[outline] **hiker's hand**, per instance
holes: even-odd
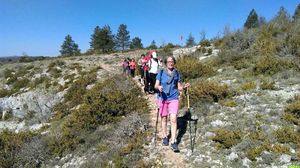
[[[187,88],[191,85],[189,83],[185,83],[184,86],[184,88]]]
[[[162,92],[163,91],[163,87],[161,86],[159,86],[158,85],[157,90],[159,90],[159,92]]]

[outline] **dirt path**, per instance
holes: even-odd
[[[175,153],[171,150],[169,146],[162,146],[162,142],[161,140],[162,138],[160,130],[160,118],[158,124],[158,129],[156,145],[156,147],[154,143],[154,135],[156,123],[157,111],[156,100],[156,96],[154,95],[144,95],[144,98],[147,99],[150,111],[150,118],[151,122],[150,124],[151,128],[153,131],[153,137],[151,142],[149,151],[150,155],[154,156],[162,162],[163,166],[163,167],[182,168],[188,167],[187,165],[187,161],[185,160],[183,155],[179,153]],[[106,70],[110,72],[117,73],[122,73],[118,71],[117,71],[116,67],[112,67],[111,65],[103,64],[101,64],[101,67]],[[138,85],[141,89],[143,92],[143,87],[141,83],[139,81],[137,75],[134,79]]]
[[[156,147],[154,143],[154,132],[156,124],[157,110],[156,100],[156,96],[154,95],[149,94],[144,96],[147,100],[149,105],[150,111],[151,127],[153,130],[153,137],[151,143],[150,153],[154,152],[162,162],[165,168],[166,167],[179,168],[183,168],[187,167],[187,161],[185,160],[183,155],[179,153],[175,153],[171,150],[169,146],[162,146],[162,142],[161,140],[162,138],[160,128],[160,118],[158,124],[158,129],[156,145]],[[143,87],[136,77],[135,80],[141,88],[142,90],[143,88]]]

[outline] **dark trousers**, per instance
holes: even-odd
[[[144,72],[143,67],[140,67],[139,69],[140,71],[141,79],[145,78],[144,77]]]
[[[151,73],[149,73],[150,79],[150,91],[153,92],[155,91],[154,86],[155,86],[156,78],[157,74]]]
[[[131,77],[134,77],[135,75],[135,69],[130,69],[131,75]]]
[[[144,71],[144,90],[145,92],[149,92],[150,90],[150,79],[149,72],[148,71]]]

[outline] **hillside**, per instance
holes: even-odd
[[[187,95],[183,92],[181,96],[181,107],[178,121],[179,123],[178,138],[180,153],[175,155],[168,147],[162,147],[159,136],[156,147],[153,140],[156,117],[155,96],[144,94],[136,78],[127,78],[121,74],[121,61],[127,57],[139,57],[143,51],[105,55],[70,57],[24,63],[5,64],[0,68],[1,94],[0,103],[2,118],[0,125],[1,132],[0,139],[1,150],[0,167],[16,167],[23,165],[30,167],[159,167],[286,167],[290,165],[299,165],[299,103],[300,82],[299,69],[293,58],[263,57],[258,56],[237,58],[227,53],[222,52],[216,55],[215,47],[211,45],[212,50],[211,55],[206,53],[202,47],[196,50],[188,49],[188,56],[178,56],[176,65],[185,80],[191,83],[190,94],[191,114],[199,118],[197,123],[186,121]],[[270,69],[277,70],[273,73],[264,73]],[[160,55],[164,50],[157,50]]]

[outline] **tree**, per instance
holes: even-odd
[[[157,49],[156,42],[153,40],[149,46],[146,48],[151,49]]]
[[[94,33],[91,35],[91,39],[90,46],[92,50],[96,53],[104,53],[111,52],[113,49],[115,44],[114,43],[114,35],[112,35],[112,30],[111,32],[110,26],[106,25],[101,28],[98,26],[94,29]]]
[[[95,30],[94,28],[94,32],[91,36],[91,40],[90,45],[91,50],[95,51],[93,52],[96,53],[100,53],[101,45],[100,46],[101,42],[100,44],[101,39],[99,37],[101,29],[99,26],[96,26]]]
[[[249,29],[253,28],[257,28],[259,25],[258,16],[255,10],[253,9],[252,9],[248,16],[246,21],[244,25],[244,27]]]
[[[300,20],[300,4],[298,4],[293,16],[293,20],[294,22],[298,20]]]
[[[196,45],[195,40],[192,34],[190,33],[186,42],[186,46],[189,47]]]
[[[71,56],[80,55],[80,50],[78,46],[79,45],[75,43],[70,35],[67,35],[65,38],[65,39],[62,45],[61,46],[61,51],[60,49],[61,56]]]
[[[118,29],[118,32],[116,36],[116,46],[117,48],[121,48],[122,50],[123,52],[124,50],[124,49],[128,48],[130,44],[130,37],[128,29],[127,31],[127,26],[125,24],[121,24]]]
[[[279,29],[280,32],[285,32],[288,28],[289,30],[289,28],[291,24],[291,18],[290,16],[284,7],[280,7],[280,8],[276,16],[271,20],[271,24],[273,24],[274,28]]]
[[[133,38],[130,45],[130,49],[139,49],[143,48],[143,45],[141,41],[143,41],[138,37],[134,37],[136,38]]]

